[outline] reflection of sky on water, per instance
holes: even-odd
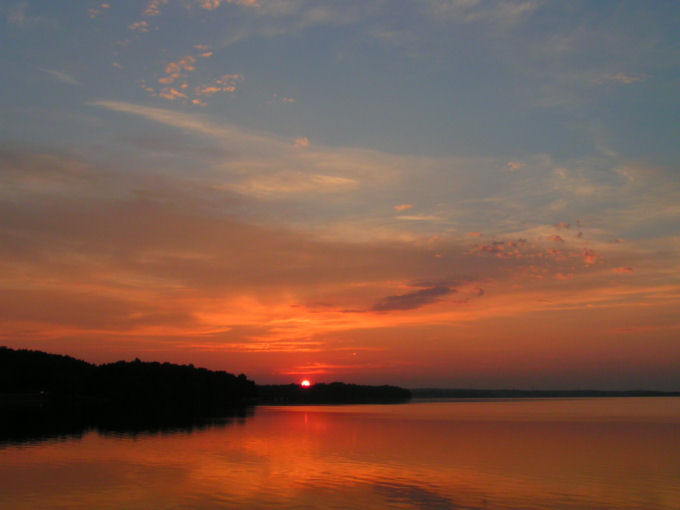
[[[189,432],[149,434],[134,436],[102,436],[92,430],[80,439],[56,441],[30,446],[6,447],[0,451],[0,508],[24,509],[33,508],[373,508],[621,508],[628,509],[677,508],[680,503],[680,433],[680,399],[597,399],[587,400],[415,404],[381,407],[262,408],[240,423]],[[588,409],[610,409],[615,419],[588,419]]]

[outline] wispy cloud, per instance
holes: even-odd
[[[595,79],[594,82],[598,84],[603,84],[607,82],[614,82],[626,85],[629,85],[638,82],[646,81],[646,76],[641,74],[640,75],[628,74],[619,72],[612,74],[606,74],[600,77]]]
[[[223,185],[241,185],[240,189],[256,189],[247,182],[255,176],[269,183],[278,181],[276,175],[293,175],[297,172],[308,175],[331,176],[361,182],[361,190],[375,190],[375,197],[362,199],[363,235],[383,236],[390,227],[384,221],[385,210],[394,208],[404,196],[437,205],[420,214],[400,214],[395,217],[400,226],[393,225],[394,236],[399,238],[411,231],[429,237],[455,225],[467,231],[484,232],[490,236],[495,232],[520,232],[539,225],[545,227],[532,235],[545,237],[558,234],[564,239],[593,240],[593,232],[581,227],[577,231],[571,226],[579,218],[606,207],[607,216],[598,216],[599,237],[606,239],[622,237],[621,229],[641,228],[662,215],[668,218],[680,212],[673,198],[679,187],[664,169],[634,169],[611,158],[580,159],[557,162],[544,155],[527,157],[522,172],[498,172],[508,160],[504,158],[437,158],[402,156],[376,151],[322,146],[294,140],[248,130],[217,121],[210,115],[188,113],[121,102],[102,100],[92,104],[182,129],[188,134],[207,136],[238,154],[238,165],[215,161],[230,178]],[[346,216],[336,224],[326,217],[327,233],[347,231],[352,221]],[[179,92],[187,95],[187,89],[175,88]],[[420,168],[416,176],[412,168]],[[537,218],[536,210],[543,211]],[[412,212],[406,209],[397,213]]]
[[[62,83],[72,85],[82,85],[79,81],[70,75],[61,71],[42,68],[39,68],[39,70],[51,76],[55,80]]]
[[[242,142],[261,143],[270,141],[275,144],[274,138],[270,139],[254,134],[249,134],[244,130],[230,124],[218,124],[205,117],[159,108],[144,106],[138,104],[107,100],[100,100],[89,103],[90,105],[124,113],[139,116],[163,124],[209,136],[219,140],[229,140],[235,137]]]
[[[423,4],[429,14],[435,18],[464,23],[491,23],[501,26],[514,26],[525,19],[540,6],[539,2],[532,0],[507,0],[496,2],[483,2],[476,0],[426,0]]]
[[[364,371],[385,368],[385,363],[356,363],[348,364],[330,363],[314,362],[292,368],[280,370],[279,373],[285,375],[302,375],[306,376],[315,375],[326,375],[349,370],[350,371]]]
[[[380,312],[412,310],[437,302],[443,297],[455,292],[455,290],[448,287],[438,286],[430,288],[423,289],[399,295],[387,296],[374,305],[371,310]]]
[[[46,28],[55,29],[59,28],[59,22],[54,18],[38,15],[33,15],[28,13],[29,5],[28,1],[21,1],[13,4],[7,8],[6,20],[8,24],[16,27],[29,29],[32,28]]]
[[[634,273],[634,269],[632,267],[628,266],[625,266],[621,267],[613,268],[613,271],[620,274],[630,274]]]
[[[88,14],[91,19],[98,17],[101,13],[110,8],[110,4],[108,3],[102,3],[97,7],[88,9]]]
[[[282,172],[275,174],[248,179],[233,186],[234,189],[244,193],[265,195],[272,194],[338,193],[356,190],[359,186],[358,180],[338,176],[314,174],[309,174],[298,172]]]
[[[186,113],[125,102],[106,100],[97,100],[89,105],[145,118],[152,121],[187,131],[194,134],[208,136],[216,141],[239,149],[239,152],[262,160],[254,164],[259,173],[265,168],[262,161],[267,161],[271,174],[281,170],[282,161],[292,166],[286,170],[297,170],[322,175],[336,173],[340,176],[352,179],[361,176],[365,182],[380,180],[393,179],[396,173],[396,168],[409,166],[414,164],[410,157],[398,157],[370,150],[318,147],[313,147],[304,138],[295,145],[295,140],[289,140],[269,134],[250,131],[228,123],[217,123],[208,115]],[[301,146],[310,149],[305,151],[295,150]],[[247,162],[242,161],[238,164],[243,165]]]
[[[400,215],[395,218],[403,221],[440,221],[441,219],[440,217],[433,215]]]
[[[210,10],[214,10],[220,7],[221,4],[226,3],[224,4],[231,3],[252,7],[257,7],[261,4],[259,0],[195,0],[199,7],[203,9]]]

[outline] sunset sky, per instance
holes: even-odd
[[[0,0],[0,345],[66,354],[99,363],[131,358],[186,363],[245,374],[259,383],[309,380],[449,387],[680,389],[680,2],[676,1],[292,0],[125,0],[62,2]]]

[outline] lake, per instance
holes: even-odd
[[[120,433],[89,430],[80,435],[0,443],[0,509],[9,509],[307,509],[386,508],[415,509],[680,509],[680,398],[652,398],[530,399],[463,401],[419,401],[398,405],[257,407],[251,415],[196,428],[161,432]]]

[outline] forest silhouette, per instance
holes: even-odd
[[[187,430],[209,424],[216,418],[246,417],[256,404],[308,404],[387,403],[404,402],[412,397],[408,390],[392,386],[366,386],[342,383],[316,384],[307,389],[295,384],[258,386],[243,374],[238,375],[186,365],[135,360],[96,365],[68,356],[47,353],[40,351],[0,347],[0,439],[32,439],[47,435],[77,435],[90,428],[131,433],[176,429]]]

